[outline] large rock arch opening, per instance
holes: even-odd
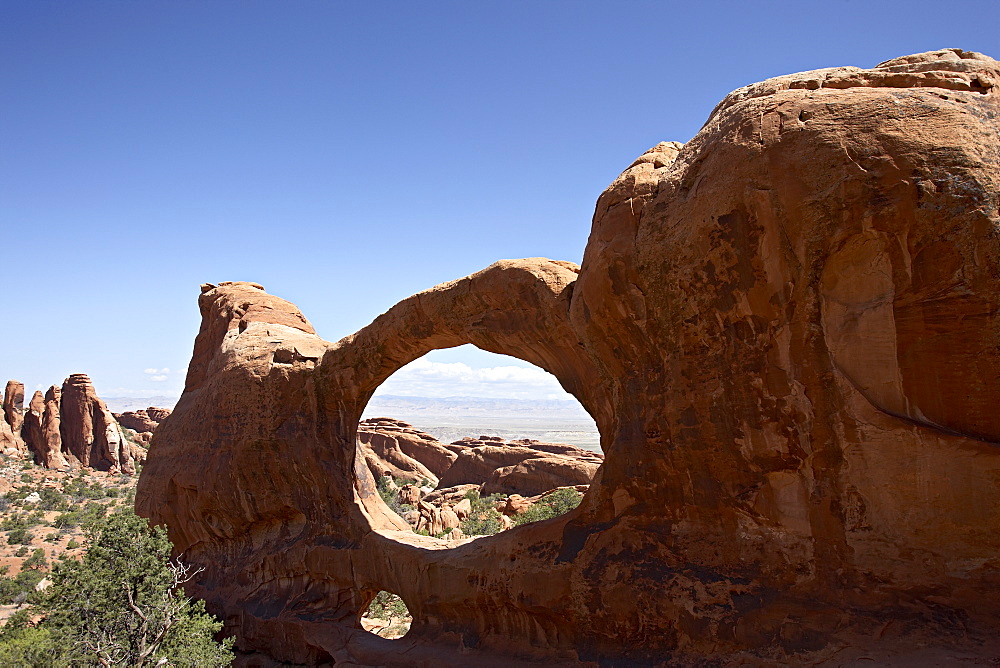
[[[445,539],[453,544],[466,538],[494,534],[531,521],[539,521],[564,513],[579,504],[603,462],[596,425],[580,404],[562,390],[555,377],[532,365],[510,366],[508,356],[477,354],[472,359],[496,366],[474,369],[461,362],[441,363],[422,358],[402,368],[387,381],[388,394],[377,393],[367,406],[358,431],[359,452],[376,482],[381,499],[417,532]]]
[[[403,300],[356,334],[335,343],[322,341],[296,307],[247,282],[204,286],[200,301],[204,323],[197,339],[184,396],[155,437],[160,456],[146,468],[139,510],[167,524],[178,552],[206,569],[193,590],[220,611],[248,648],[267,646],[272,655],[291,662],[315,663],[344,643],[360,643],[350,651],[379,658],[382,639],[361,631],[359,617],[374,591],[398,592],[414,617],[410,634],[394,643],[420,644],[428,638],[475,632],[480,648],[490,650],[490,628],[534,628],[546,638],[557,638],[565,621],[557,611],[539,616],[533,605],[517,604],[515,592],[532,589],[552,575],[541,562],[527,572],[518,562],[539,552],[553,554],[563,551],[565,526],[593,505],[586,503],[558,519],[454,547],[442,540],[416,535],[379,497],[376,482],[357,449],[357,424],[374,390],[397,369],[431,350],[469,343],[488,351],[514,356],[552,373],[608,433],[611,419],[610,393],[570,326],[570,296],[578,268],[569,263],[532,259],[499,262],[483,271]],[[454,589],[457,582],[492,571],[486,579],[512,591],[506,604],[486,604],[478,590]],[[460,626],[448,621],[457,614],[465,620]]]

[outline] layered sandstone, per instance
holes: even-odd
[[[26,445],[21,435],[24,419],[23,415],[24,389],[23,383],[15,380],[11,380],[6,383],[0,419],[0,451],[8,455],[20,455],[26,453]]]
[[[89,377],[84,374],[73,374],[63,383],[60,414],[61,418],[60,428],[63,449],[82,466],[131,475],[135,472],[133,454],[123,430],[103,401],[98,397]]]
[[[48,468],[59,469],[81,466],[130,475],[135,474],[135,465],[145,460],[145,450],[130,442],[124,431],[106,405],[97,395],[89,378],[84,374],[72,374],[61,386],[51,386],[44,396],[37,390],[33,396],[17,432],[23,436],[24,452],[30,452],[37,463]],[[14,395],[11,406],[17,405],[18,388],[23,402],[23,385],[12,380],[8,385],[8,396]]]
[[[498,437],[467,438],[447,445],[402,421],[389,418],[373,418],[361,421],[358,428],[358,438],[362,453],[374,478],[388,475],[418,483],[427,482],[435,487],[448,488],[460,485],[483,485],[482,493],[486,495],[495,493],[537,495],[562,486],[589,485],[603,460],[603,456],[571,445],[547,443],[531,440],[507,441]]]
[[[388,475],[417,483],[428,481],[435,487],[440,476],[456,457],[432,436],[416,429],[404,422],[386,418],[375,418],[362,421],[358,429],[358,440],[361,451],[374,478]],[[444,467],[441,462],[448,462]]]
[[[130,411],[112,414],[123,430],[129,430],[129,439],[148,447],[153,433],[162,421],[172,413],[170,409],[155,407],[150,407],[144,410]]]
[[[191,590],[222,615],[243,650],[298,663],[337,662],[374,665],[512,665],[531,658],[554,664],[845,663],[864,660],[915,665],[994,655],[1000,615],[1000,480],[1000,222],[1000,65],[981,54],[947,50],[895,59],[871,69],[833,68],[772,79],[728,95],[690,143],[660,143],[632,164],[599,198],[582,267],[539,259],[508,261],[402,301],[361,331],[333,344],[319,339],[297,308],[248,283],[205,286],[200,299],[203,319],[184,393],[173,415],[160,428],[136,498],[139,511],[166,525],[177,549],[203,570]],[[413,535],[382,503],[357,445],[357,421],[374,389],[395,370],[430,350],[465,343],[524,359],[552,372],[596,419],[606,458],[579,508],[562,517],[458,544]],[[360,610],[382,589],[400,594],[413,616],[412,629],[401,641],[376,638],[359,627]]]
[[[482,483],[482,494],[487,495],[496,493],[534,496],[562,486],[589,485],[603,461],[603,455],[565,444],[553,444],[527,440],[507,442],[502,439],[468,439],[450,444],[457,458],[439,481],[440,487]]]

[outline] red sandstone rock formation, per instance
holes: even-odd
[[[442,458],[453,455],[431,436],[414,428],[406,423],[388,418],[377,418],[360,422],[358,433],[359,445],[373,476],[377,479],[385,474],[418,483],[428,480],[432,486],[436,486],[440,473],[434,471],[425,464],[425,460],[433,465],[438,464]],[[441,470],[440,466],[436,466],[437,471]]]
[[[485,484],[483,494],[498,493],[536,495],[555,488],[571,485],[588,485],[603,460],[602,455],[565,444],[552,444],[529,440],[508,442],[498,437],[467,438],[449,445],[441,444],[432,436],[416,429],[407,423],[389,418],[373,418],[359,423],[358,436],[361,452],[372,474],[376,479],[385,474],[419,483],[427,479],[435,486],[445,488],[469,484]]]
[[[47,468],[67,468],[71,463],[78,464],[71,454],[68,458],[63,451],[61,428],[61,388],[52,385],[47,391],[44,397],[43,411],[41,415],[40,439],[28,445],[35,454],[38,462]],[[33,413],[37,407],[33,397],[31,407]]]
[[[6,386],[3,401],[3,410],[0,416],[0,451],[10,455],[21,455],[27,451],[25,443],[21,435],[24,420],[23,415],[24,388],[23,384],[15,380],[9,380]]]
[[[153,433],[160,423],[170,415],[171,409],[150,407],[146,409],[113,414],[115,419],[125,432],[128,439],[147,448],[151,440]],[[133,458],[138,457],[144,460],[146,454],[133,447],[129,449],[133,453]]]
[[[89,378],[83,374],[72,374],[61,387],[51,386],[45,396],[36,391],[25,414],[21,430],[26,446],[38,463],[48,468],[64,468],[72,466],[84,466],[132,475],[135,471],[135,464],[144,461],[146,451],[127,439],[124,431],[104,403],[96,394]]]
[[[43,434],[43,426],[45,405],[43,394],[39,391],[35,391],[24,414],[24,422],[22,426],[22,434],[28,449],[34,456],[36,461],[41,463],[41,446],[45,441]]]
[[[497,493],[533,496],[562,486],[589,485],[603,460],[602,455],[564,444],[550,444],[531,441],[508,442],[498,439],[462,440],[451,445],[457,456],[453,464],[444,474],[438,484],[442,487],[483,483],[482,494],[487,495]]]
[[[158,425],[170,415],[172,411],[171,409],[159,407],[151,407],[146,408],[146,413],[150,419]]]
[[[362,420],[359,425],[358,435],[363,445],[372,442],[375,433],[381,435],[384,440],[391,440],[403,455],[417,461],[427,469],[435,480],[441,477],[450,467],[456,458],[455,454],[431,435],[416,429],[404,421],[381,417]]]
[[[146,410],[141,410],[134,411],[129,411],[122,413],[115,413],[114,416],[120,425],[124,428],[132,429],[138,433],[142,433],[147,432],[151,433],[155,430],[159,423],[151,418]]]
[[[60,428],[63,448],[83,466],[133,475],[135,471],[132,453],[123,431],[103,401],[98,397],[88,376],[84,374],[72,374],[63,384],[62,391]]]
[[[543,260],[508,261],[402,301],[352,337],[322,342],[295,307],[246,283],[206,286],[200,299],[203,319],[184,393],[171,419],[161,426],[136,498],[139,511],[167,525],[177,550],[204,569],[192,589],[237,632],[239,647],[283,661],[407,665],[511,665],[528,658],[551,663],[848,663],[861,659],[908,664],[996,655],[1000,613],[1000,412],[1000,201],[1000,65],[980,54],[949,50],[890,60],[871,70],[836,68],[781,77],[735,91],[722,102],[690,143],[662,143],[639,158],[600,196],[582,268]],[[552,372],[596,419],[607,458],[580,506],[564,516],[456,545],[416,536],[383,506],[356,444],[357,420],[373,390],[392,372],[429,350],[464,343],[525,359]],[[400,594],[414,617],[410,633],[399,641],[380,640],[358,628],[360,611],[382,589]]]

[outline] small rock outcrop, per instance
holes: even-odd
[[[115,418],[123,429],[130,430],[129,436],[135,441],[147,447],[151,440],[153,434],[160,423],[170,415],[171,409],[156,407],[150,407],[144,410],[129,411],[113,414]]]
[[[528,439],[507,441],[499,437],[466,438],[449,444],[442,444],[432,436],[402,421],[385,417],[362,420],[358,428],[358,438],[361,451],[374,479],[387,475],[417,483],[428,480],[432,487],[448,488],[460,485],[484,485],[481,493],[488,495],[493,493],[535,495],[563,486],[589,485],[603,460],[603,455],[566,444],[546,443]]]

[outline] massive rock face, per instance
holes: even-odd
[[[203,287],[202,320],[183,398],[159,430],[137,497],[138,511],[167,526],[178,551],[204,569],[194,588],[239,636],[239,647],[290,662],[338,661],[380,665],[511,665],[531,657],[552,663],[785,662],[868,659],[923,663],[998,653],[988,645],[1000,629],[1000,372],[1000,142],[999,65],[981,54],[947,50],[895,59],[870,70],[838,68],[780,77],[732,92],[688,144],[663,143],[641,156],[600,197],[582,267],[540,259],[509,261],[402,301],[358,333],[333,344],[320,340],[297,308],[245,282]],[[382,504],[356,442],[357,420],[373,390],[392,372],[429,350],[465,343],[518,357],[551,371],[596,419],[607,457],[580,507],[565,516],[457,545],[415,536]],[[400,594],[414,617],[410,633],[402,640],[385,641],[359,629],[359,612],[381,588]]]

